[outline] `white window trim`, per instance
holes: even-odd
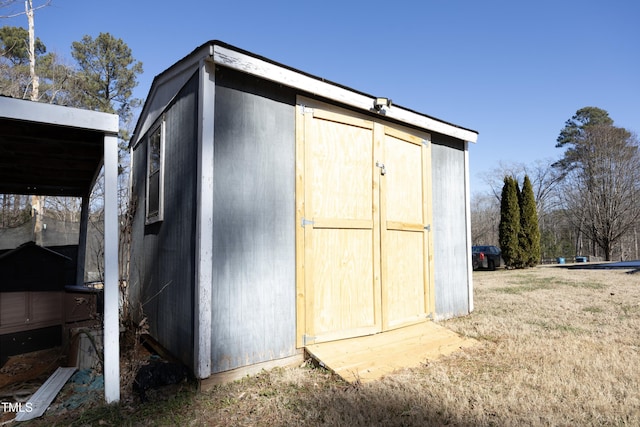
[[[146,187],[145,214],[145,224],[148,225],[163,221],[164,219],[164,187],[165,165],[165,121],[164,116],[161,116],[159,122],[153,126],[147,134],[146,141],[147,158],[146,161],[146,177],[145,175]],[[158,190],[158,215],[149,216],[149,193],[150,187],[149,183],[150,173],[150,156],[151,152],[150,147],[150,137],[160,128],[160,164]]]

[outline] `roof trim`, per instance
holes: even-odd
[[[372,111],[376,97],[301,71],[217,40],[211,40],[195,49],[188,55],[154,78],[141,115],[144,121],[137,124],[130,146],[135,146],[148,127],[149,123],[153,123],[170,102],[170,98],[159,100],[153,98],[161,92],[159,88],[176,76],[184,73],[186,68],[194,71],[201,60],[207,61],[249,74],[309,93],[367,112]],[[393,104],[393,106],[384,110],[383,116],[397,121],[473,143],[477,142],[478,132]],[[161,104],[164,108],[158,108]]]
[[[210,51],[212,49],[207,43],[194,50],[188,55],[155,77],[152,84],[135,127],[130,143],[130,148],[135,148],[139,143],[142,137],[163,113],[167,107],[173,100],[190,77],[198,70],[201,61],[211,57]]]
[[[37,245],[34,241],[29,241],[22,244],[16,248],[8,250],[0,255],[0,260],[9,259],[17,253],[26,250],[35,248],[38,251],[46,254],[51,256],[71,261],[69,257],[45,247]]]
[[[21,99],[6,97],[0,97],[0,117],[16,120],[55,125],[102,132],[108,134],[118,134],[119,130],[119,115],[51,104],[41,103]]]
[[[247,54],[227,45],[215,44],[213,48],[213,61],[218,64],[288,86],[321,96],[361,110],[371,111],[376,97],[359,92],[354,90],[273,62],[260,57]],[[413,111],[399,106],[394,105],[385,110],[384,117],[393,119],[431,131],[447,135],[471,142],[476,142],[478,133]]]

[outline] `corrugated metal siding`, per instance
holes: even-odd
[[[146,144],[139,144],[134,153],[134,184],[133,197],[137,205],[133,232],[131,262],[131,300],[143,303],[144,314],[148,317],[151,334],[174,355],[193,368],[193,307],[195,259],[194,243],[196,226],[195,203],[196,199],[197,103],[198,80],[195,75],[182,89],[165,113],[165,123],[164,174],[165,178],[164,197],[164,221],[145,226],[145,200]]]
[[[295,123],[294,96],[285,89],[226,71],[219,71],[216,77],[214,164],[214,211],[212,315],[212,373],[270,360],[295,355],[295,169]]]
[[[464,159],[464,142],[434,133],[432,137],[432,166],[433,200],[435,287],[436,319],[444,319],[469,313],[466,235],[465,192],[464,177],[465,170]]]

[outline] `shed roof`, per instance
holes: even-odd
[[[35,242],[25,242],[16,248],[9,250],[0,253],[0,264],[7,262],[13,258],[17,256],[21,256],[21,253],[29,253],[36,252],[50,258],[71,261],[69,257],[60,253],[44,247],[36,245]]]
[[[233,69],[322,97],[356,109],[368,112],[372,111],[376,96],[370,95],[304,72],[217,40],[211,40],[200,46],[166,70],[155,77],[151,87],[130,144],[134,147],[194,72],[202,63],[207,62],[228,67]],[[391,108],[384,111],[385,117],[430,131],[439,133],[470,142],[477,142],[478,132],[394,104]]]
[[[118,134],[119,126],[117,115],[5,97],[0,97],[0,193],[12,194],[32,194],[81,197],[89,194],[102,163],[104,136]]]

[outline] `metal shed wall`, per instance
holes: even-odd
[[[369,114],[374,98],[218,43],[202,46],[156,78],[135,132],[133,198],[138,206],[134,223],[131,262],[131,300],[143,302],[155,338],[188,365],[201,377],[297,355],[296,342],[296,156],[296,95],[303,95]],[[385,113],[385,120],[432,133],[433,218],[436,318],[446,318],[470,312],[465,178],[466,140],[474,140],[477,133],[395,106]],[[146,144],[143,135],[163,113],[166,120],[164,221],[153,225],[145,225]],[[190,80],[186,76],[200,69]],[[173,95],[185,81],[179,94]]]
[[[143,312],[148,318],[151,334],[156,338],[173,354],[193,368],[193,304],[195,280],[195,246],[196,216],[195,212],[196,192],[197,119],[198,79],[195,74],[180,91],[165,112],[164,167],[164,221],[145,226],[145,193],[147,149],[145,140],[134,149],[134,191],[132,195],[136,208],[132,233],[131,256],[131,300],[142,304]]]
[[[295,355],[295,178],[295,95],[290,89],[232,71],[219,69],[216,75],[214,160],[213,267],[212,305],[211,372],[215,373],[257,363]]]
[[[432,134],[432,165],[434,246],[436,319],[445,319],[470,313],[469,298],[466,223],[465,188],[465,142],[439,134]]]

